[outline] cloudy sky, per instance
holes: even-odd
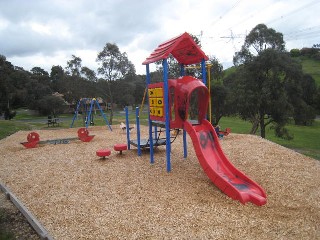
[[[279,32],[283,33],[287,49],[307,47],[320,43],[320,0],[263,0],[259,1],[243,0],[166,0],[159,1],[149,0],[0,0],[0,54],[5,56],[12,64],[28,70],[35,66],[43,68],[50,73],[52,65],[59,65],[64,68],[73,55],[80,57],[83,65],[95,70],[99,67],[96,61],[97,55],[108,42],[117,44],[121,52],[126,52],[130,61],[135,65],[138,74],[145,74],[145,67],[141,64],[160,43],[186,32],[196,35],[201,40],[202,48],[207,55],[214,56],[223,64],[225,68],[232,66],[232,58],[235,51],[239,50],[244,41],[245,35],[259,23],[263,23]]]

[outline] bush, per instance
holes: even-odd
[[[12,111],[8,109],[10,108],[7,108],[5,111],[4,116],[5,120],[10,120],[16,116],[16,111]]]
[[[275,135],[280,138],[287,140],[292,140],[294,138],[293,134],[290,133],[287,128],[286,128],[282,125],[280,124],[275,125],[277,126],[272,127],[275,131]]]
[[[298,49],[291,49],[290,52],[291,57],[298,57],[302,54],[300,54],[300,50]]]
[[[320,49],[316,48],[302,48],[300,52],[302,56],[306,56],[314,58],[316,58],[320,51]]]
[[[62,113],[65,107],[65,103],[61,98],[54,96],[53,96],[49,95],[51,96],[46,96],[37,102],[38,108],[39,113],[43,115],[48,115],[52,114],[56,115],[57,114]]]

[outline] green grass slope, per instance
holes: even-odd
[[[318,87],[319,85],[320,87],[320,61],[314,59],[309,57],[303,56],[299,57],[294,58],[296,59],[300,62],[302,66],[303,72],[311,75],[314,79]]]

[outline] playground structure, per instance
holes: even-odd
[[[126,126],[128,126],[123,129],[126,130],[127,138],[127,145],[129,150],[131,145],[136,146],[138,150],[138,154],[140,157],[142,153],[141,149],[151,148],[151,143],[153,147],[157,147],[159,146],[166,145],[167,137],[162,135],[166,131],[163,122],[158,121],[154,121],[153,124],[153,128],[152,137],[153,135],[152,144],[150,139],[141,139],[140,132],[140,118],[139,118],[141,110],[137,106],[136,111],[136,123],[137,129],[136,133],[137,135],[137,139],[133,140],[130,137],[131,128],[129,124],[129,112],[127,107],[125,108],[126,122]],[[168,138],[171,144],[175,141],[180,131],[179,129],[170,129],[170,137]]]
[[[81,128],[77,130],[78,137],[66,138],[60,139],[56,139],[50,140],[40,141],[40,136],[38,133],[34,132],[29,133],[27,136],[27,142],[23,142],[21,143],[24,147],[29,148],[34,148],[39,144],[55,144],[53,145],[60,144],[67,144],[71,142],[69,141],[80,140],[83,142],[90,142],[94,137],[94,135],[89,135],[89,131],[85,128]]]
[[[84,114],[83,118],[84,120],[84,124],[85,128],[88,128],[89,125],[94,125],[94,118],[93,111],[95,111],[95,107],[97,107],[104,119],[107,125],[112,132],[112,129],[108,121],[106,116],[103,111],[97,99],[95,98],[83,98],[78,101],[74,116],[71,123],[70,128],[72,128],[75,120],[78,118],[78,115],[80,111]]]
[[[206,120],[209,100],[209,93],[206,84],[206,67],[205,62],[208,58],[188,33],[184,33],[159,45],[143,63],[146,67],[147,98],[149,103],[148,123],[149,129],[149,136],[147,143],[150,150],[150,163],[154,163],[154,146],[161,145],[166,145],[166,168],[169,173],[171,169],[170,155],[171,151],[170,129],[183,129],[183,146],[184,158],[187,158],[187,149],[186,132],[190,136],[198,159],[204,171],[214,184],[227,195],[233,199],[238,200],[242,203],[251,202],[260,206],[266,204],[266,195],[263,189],[256,183],[236,168],[235,168],[222,151],[217,134],[210,122]],[[163,82],[151,84],[149,64],[162,60],[163,72]],[[167,59],[171,54],[181,66],[180,77],[176,79],[168,79],[168,66]],[[202,81],[190,76],[184,76],[184,66],[201,63]],[[127,130],[128,149],[130,149],[130,145],[138,146],[138,155],[142,155],[140,147],[141,142],[140,135],[137,134],[137,144],[130,140],[128,118],[126,118]],[[157,130],[153,131],[158,126],[165,127],[165,138],[160,143],[157,135]],[[139,121],[139,111],[137,108],[137,132],[140,132]]]

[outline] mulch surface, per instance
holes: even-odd
[[[116,143],[126,143],[126,135],[117,125],[112,132],[106,127],[90,127],[88,132],[96,137],[90,142],[72,141],[68,144],[46,144],[33,149],[26,149],[19,143],[25,141],[28,132],[20,131],[0,141],[0,181],[7,186],[42,224],[54,239],[300,239],[320,239],[320,162],[261,138],[250,135],[230,134],[221,141],[221,145],[229,160],[240,170],[264,188],[267,194],[267,204],[259,207],[250,203],[245,205],[231,199],[221,192],[208,178],[199,164],[190,139],[188,136],[188,159],[183,159],[182,135],[172,145],[171,159],[172,171],[167,174],[165,147],[160,147],[155,150],[155,163],[151,165],[148,151],[144,151],[140,158],[135,148],[125,151],[121,155],[112,149]],[[40,140],[77,137],[77,129],[63,129],[61,130],[39,130]],[[96,150],[106,148],[112,151],[110,156],[105,159],[96,156]],[[147,127],[141,126],[141,136],[147,136]],[[130,135],[135,139],[135,131]]]

